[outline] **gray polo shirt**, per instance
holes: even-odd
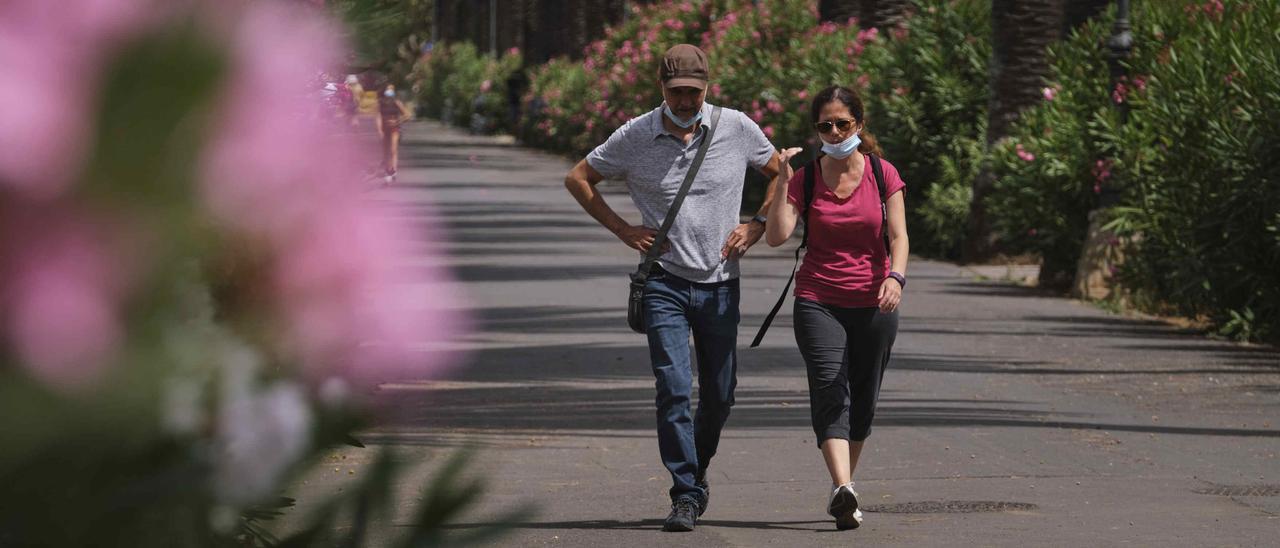
[[[672,249],[660,257],[658,263],[670,273],[693,282],[717,282],[739,277],[738,260],[722,261],[720,252],[731,231],[738,226],[746,167],[763,168],[773,156],[774,148],[757,124],[740,111],[723,108],[713,141],[668,235]],[[624,180],[645,226],[655,229],[660,227],[684,179],[710,124],[712,105],[704,102],[700,128],[688,145],[664,128],[662,107],[630,120],[587,156],[589,165],[607,178]]]

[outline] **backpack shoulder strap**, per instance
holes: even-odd
[[[807,236],[809,232],[808,215],[810,209],[814,198],[815,192],[817,164],[821,156],[818,156],[800,168],[804,170],[803,189],[804,190],[803,197],[804,201],[801,205],[800,219],[804,221],[805,228],[799,248],[803,249],[807,247]]]
[[[879,192],[882,215],[882,222],[881,229],[887,255],[891,253],[891,247],[888,239],[887,200],[886,194],[887,190],[883,172],[883,167],[880,158],[874,154],[868,154],[873,173]]]
[[[750,345],[751,349],[759,346],[765,334],[788,296],[790,288],[794,280],[800,261],[801,251],[807,247],[807,236],[809,231],[808,218],[808,212],[812,203],[816,181],[816,165],[820,156],[801,167],[804,171],[804,202],[799,217],[805,221],[805,231],[800,244],[795,251],[795,263],[791,274],[783,290],[774,306],[766,317]]]

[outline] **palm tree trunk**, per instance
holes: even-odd
[[[844,23],[850,18],[860,16],[860,7],[863,0],[819,0],[819,18],[820,22],[827,22]]]
[[[860,16],[863,28],[877,28],[884,32],[903,23],[909,9],[912,5],[911,0],[861,0]]]
[[[1114,0],[1072,0],[1064,3],[1064,34],[1088,21],[1090,19],[1100,14],[1114,2]]]
[[[992,24],[993,52],[990,67],[990,91],[987,140],[989,145],[1005,137],[1022,110],[1040,100],[1045,77],[1049,70],[1046,47],[1061,37],[1064,24],[1063,0],[992,0]],[[991,230],[985,207],[985,199],[995,182],[987,169],[975,179],[964,258],[973,262],[989,258],[993,251]]]

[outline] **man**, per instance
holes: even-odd
[[[665,531],[691,531],[710,500],[706,472],[733,402],[736,383],[736,341],[739,316],[739,259],[762,235],[780,161],[775,150],[756,123],[740,112],[724,108],[706,156],[668,234],[667,243],[645,287],[643,301],[651,361],[656,380],[657,427],[660,455],[673,480],[671,512],[664,525]],[[706,54],[693,45],[681,44],[666,51],[659,69],[664,105],[627,122],[573,168],[566,178],[566,187],[585,210],[629,247],[646,254],[711,124],[713,106],[704,101],[709,78]],[[612,210],[594,186],[606,177],[624,179],[644,225],[633,227]],[[756,168],[773,181],[758,215],[748,223],[738,223],[746,167]],[[696,417],[690,414],[692,378],[689,337],[692,332],[697,359],[699,402]]]

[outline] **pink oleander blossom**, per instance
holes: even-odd
[[[293,89],[305,82],[313,67],[328,66],[340,57],[331,37],[338,34],[325,22],[302,16],[282,4],[253,3],[233,31],[232,70],[219,127],[206,160],[203,188],[209,209],[227,227],[266,243],[275,254],[274,294],[283,326],[285,346],[314,380],[336,375],[362,383],[432,375],[450,356],[435,349],[461,330],[454,291],[438,261],[440,249],[428,248],[425,263],[415,277],[407,277],[398,262],[414,256],[407,244],[412,233],[436,234],[435,227],[409,227],[391,223],[387,215],[359,194],[359,168],[373,156],[343,139],[332,138],[326,122],[299,115],[296,98],[287,94],[261,94],[260,89]]]
[[[1031,162],[1036,159],[1035,155],[1030,152],[1025,150],[1022,144],[1017,144],[1015,148],[1016,155],[1022,160],[1027,162]]]
[[[1046,101],[1051,101],[1055,99],[1057,92],[1054,87],[1046,87],[1042,89],[1042,95]]]
[[[1120,104],[1126,101],[1129,90],[1127,86],[1122,82],[1118,82],[1113,90],[1112,99],[1116,104]]]
[[[0,323],[21,364],[37,379],[59,388],[75,388],[90,385],[100,378],[124,338],[119,308],[128,282],[126,274],[103,238],[104,231],[83,219],[83,214],[65,209],[46,209],[38,211],[6,211],[0,224],[0,256],[4,265],[0,270],[0,300],[7,303]]]
[[[7,106],[0,110],[0,188],[7,186],[29,198],[47,200],[64,193],[83,164],[91,128],[93,98],[104,61],[130,33],[164,16],[165,10],[139,0],[67,0],[57,2],[21,0],[0,2],[0,74],[0,103]]]

